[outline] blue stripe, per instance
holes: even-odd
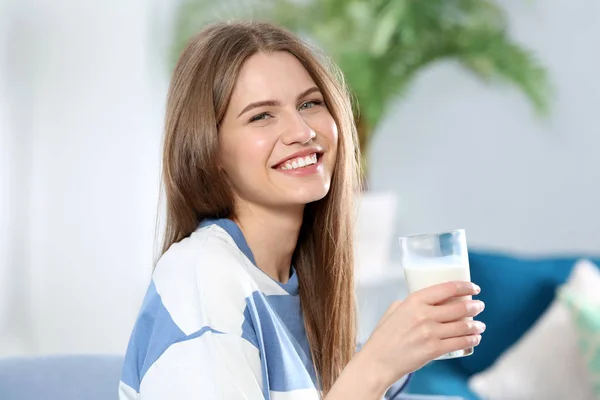
[[[275,281],[278,285],[290,295],[293,296],[297,296],[299,293],[299,284],[297,274],[295,269],[292,265],[291,270],[291,272],[290,277],[287,283],[282,283],[278,281]]]
[[[169,347],[173,344],[200,337],[206,332],[223,333],[206,326],[188,336],[178,327],[165,307],[153,281],[152,280],[146,293],[140,313],[134,327],[126,353],[122,373],[122,381],[139,393],[140,383],[148,370]]]
[[[262,325],[255,303],[255,295],[246,298],[246,303],[247,305],[244,314],[245,319],[242,325],[242,337],[258,348],[260,355],[262,378],[263,385],[262,386],[263,395],[265,400],[270,400],[269,379],[269,375],[265,349]]]
[[[270,306],[277,315],[287,330],[287,335],[297,352],[307,370],[310,372],[314,382],[316,382],[312,373],[314,369],[310,348],[306,333],[299,296],[275,295],[270,295],[265,297]]]
[[[274,296],[265,296],[259,292],[254,292],[247,300],[248,306],[253,312],[253,322],[257,333],[262,359],[267,361],[262,371],[267,370],[269,374],[263,375],[263,383],[266,376],[270,385],[270,390],[285,392],[294,390],[312,388],[316,386],[316,380],[313,369],[313,365],[308,348],[308,342],[304,340],[297,340],[295,335],[300,335],[299,324],[304,322],[294,321],[290,327],[285,325],[292,320],[282,316],[287,314],[301,318],[299,303],[295,303],[289,295]],[[292,333],[290,328],[297,331]]]
[[[209,332],[217,334],[224,334],[224,332],[216,330],[208,326],[204,326],[199,330],[173,343],[173,344],[201,337],[204,333]]]

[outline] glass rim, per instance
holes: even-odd
[[[446,234],[456,233],[460,233],[464,234],[466,229],[462,228],[458,228],[460,229],[453,229],[436,232],[420,233],[405,235],[399,236],[400,241],[401,240],[406,239],[417,238],[427,236],[438,236]]]

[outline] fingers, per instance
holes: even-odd
[[[481,340],[481,335],[470,335],[468,336],[454,337],[442,340],[439,347],[432,358],[436,358],[442,355],[456,351],[461,350],[467,349],[479,345]]]
[[[444,283],[425,288],[413,293],[412,296],[430,305],[434,305],[445,302],[451,298],[456,297],[466,296],[479,294],[480,290],[479,286],[467,281],[454,281],[450,282]]]
[[[486,327],[485,324],[479,321],[475,321],[470,319],[466,319],[464,320],[441,324],[437,327],[437,334],[440,339],[445,339],[473,335],[480,335],[484,332]]]
[[[476,300],[460,300],[432,307],[430,307],[429,315],[431,319],[442,323],[454,321],[476,316],[484,310],[485,305],[482,301]]]

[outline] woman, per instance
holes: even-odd
[[[473,300],[441,304],[451,299],[478,293],[477,286],[467,282],[455,282],[428,288],[392,305],[367,343],[356,353],[356,315],[354,297],[352,234],[353,199],[358,187],[356,135],[351,103],[341,79],[290,32],[265,23],[229,23],[210,26],[190,41],[175,68],[168,99],[163,160],[163,180],[168,207],[163,253],[157,265],[129,343],[120,388],[120,400],[143,399],[329,399],[381,399],[392,384],[444,353],[478,345],[483,325],[464,319],[480,313],[483,303]]]

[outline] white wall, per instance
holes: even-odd
[[[7,47],[8,20],[9,10],[7,2],[0,2],[0,327],[5,327],[8,323],[8,297],[6,294],[9,283],[9,277],[8,266],[10,243],[9,244],[10,236],[8,228],[9,222],[9,212],[11,203],[9,199],[8,190],[12,173],[10,153],[11,147],[11,135],[9,135],[10,123],[8,109],[7,76]],[[6,328],[0,328],[2,335]]]
[[[34,47],[33,100],[31,117],[31,190],[28,207],[29,282],[32,337],[26,351],[38,353],[73,352],[102,352],[123,353],[151,271],[159,176],[160,143],[166,87],[168,79],[161,53],[164,40],[160,36],[163,20],[156,17],[159,4],[143,1],[82,2],[74,0],[61,0],[28,7],[28,18],[34,27]]]
[[[600,3],[592,0],[574,0],[567,2],[527,2],[513,0],[501,3],[509,10],[512,31],[515,38],[536,51],[542,61],[549,67],[557,91],[552,118],[539,120],[523,97],[514,89],[503,86],[486,86],[451,62],[435,65],[421,75],[405,100],[395,107],[381,127],[371,153],[372,170],[371,185],[374,190],[392,190],[401,198],[397,234],[403,234],[465,227],[471,247],[482,247],[530,253],[561,252],[600,252],[600,125],[597,120],[600,109],[600,23]]]
[[[0,7],[0,353],[18,353],[24,351],[29,332],[26,328],[30,315],[27,293],[29,283],[26,278],[28,270],[28,216],[27,203],[31,179],[31,123],[32,89],[31,76],[32,68],[31,47],[31,26],[25,17],[26,4],[14,2],[1,2]]]

